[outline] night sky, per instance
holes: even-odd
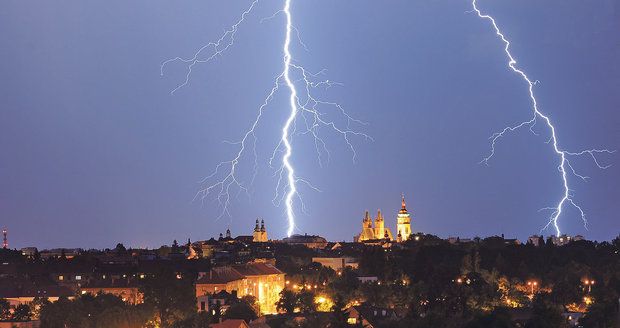
[[[257,216],[265,219],[270,238],[283,238],[286,231],[284,209],[271,204],[276,181],[267,162],[287,114],[285,91],[279,94],[261,123],[258,145],[259,172],[249,197],[242,195],[232,201],[231,215],[218,220],[217,203],[192,201],[201,181],[220,161],[230,159],[236,149],[222,140],[238,140],[247,128],[281,68],[284,16],[260,23],[260,19],[280,9],[281,1],[263,1],[247,19],[229,52],[212,63],[196,66],[189,85],[170,95],[170,91],[184,79],[184,66],[170,64],[161,78],[159,64],[173,56],[190,57],[199,46],[217,38],[251,2],[247,1],[65,1],[59,2],[5,0],[0,15],[0,225],[9,228],[10,247],[114,247],[118,241],[128,246],[157,246],[177,240],[204,240],[231,228],[233,235],[250,234]],[[332,155],[329,165],[319,166],[311,138],[295,138],[293,160],[299,173],[322,191],[301,188],[309,215],[298,214],[298,233],[320,234],[331,240],[350,240],[360,230],[364,211],[382,209],[388,226],[394,230],[401,192],[405,193],[412,216],[412,230],[440,235],[469,237],[502,234],[524,240],[544,227],[548,213],[538,210],[556,204],[562,192],[557,159],[548,143],[549,131],[540,123],[535,129],[537,136],[524,129],[501,140],[489,167],[477,163],[490,151],[488,138],[493,132],[531,117],[526,84],[507,68],[502,44],[487,22],[470,13],[470,1],[366,1],[292,0],[293,19],[310,51],[294,43],[293,57],[312,71],[328,68],[328,79],[345,84],[322,93],[324,99],[341,103],[354,116],[370,124],[359,129],[375,138],[374,142],[352,138],[358,154],[355,164],[344,142],[335,135],[326,140]],[[479,8],[495,17],[512,44],[512,51],[522,69],[539,82],[535,90],[541,109],[555,121],[561,148],[568,150],[591,148],[620,149],[620,7],[617,0],[523,0],[479,1]],[[620,155],[599,157],[610,169],[598,170],[588,158],[573,159],[575,169],[591,178],[586,182],[570,176],[575,200],[583,207],[591,223],[585,231],[575,210],[569,208],[559,220],[563,233],[584,235],[587,239],[608,240],[619,234]],[[245,173],[251,169],[251,162],[243,162]]]

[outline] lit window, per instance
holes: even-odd
[[[64,276],[60,275],[59,277],[58,275],[58,280],[61,281],[65,280],[64,279]]]
[[[347,321],[347,323],[352,325],[357,324],[357,319],[355,318],[348,318]]]
[[[82,279],[81,275],[76,275],[75,278],[75,280],[82,280]]]

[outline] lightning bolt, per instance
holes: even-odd
[[[480,162],[488,165],[489,160],[494,156],[497,142],[507,134],[515,131],[527,126],[535,134],[532,130],[538,119],[542,119],[550,130],[551,136],[547,143],[552,143],[553,149],[559,160],[558,169],[562,179],[562,187],[563,191],[562,196],[556,206],[544,208],[543,210],[551,210],[552,212],[547,223],[541,230],[546,230],[552,225],[555,231],[556,236],[560,237],[561,231],[558,222],[564,208],[567,204],[573,206],[580,214],[584,226],[587,230],[587,221],[585,213],[581,206],[576,203],[570,189],[568,176],[571,174],[585,181],[588,177],[577,173],[569,161],[569,157],[573,157],[586,155],[590,156],[597,167],[601,169],[606,169],[611,165],[602,165],[596,156],[602,154],[610,154],[616,152],[605,149],[589,149],[576,152],[567,151],[560,148],[556,132],[556,128],[553,124],[549,116],[540,111],[534,91],[534,87],[539,82],[536,80],[532,81],[524,71],[517,66],[517,62],[510,51],[510,43],[499,28],[494,18],[487,14],[483,14],[477,6],[477,0],[472,0],[473,11],[477,14],[479,18],[488,20],[491,24],[496,34],[504,44],[504,51],[508,60],[508,67],[515,73],[516,73],[527,83],[532,112],[532,118],[515,125],[506,127],[502,131],[494,133],[490,138],[491,142],[491,147],[489,155]]]
[[[297,184],[302,184],[316,191],[321,191],[305,179],[296,174],[292,160],[293,156],[293,136],[309,136],[313,139],[320,167],[329,162],[330,154],[326,143],[321,136],[321,130],[326,129],[342,137],[352,154],[352,160],[355,161],[356,152],[350,137],[361,137],[367,140],[374,140],[368,135],[353,129],[351,125],[366,125],[366,123],[350,116],[339,103],[321,100],[314,95],[314,89],[328,89],[342,84],[321,77],[326,73],[324,69],[314,73],[294,62],[291,47],[294,31],[300,46],[307,49],[300,36],[300,32],[293,24],[291,9],[291,0],[285,0],[282,8],[269,17],[263,18],[260,23],[272,19],[282,13],[285,18],[285,36],[282,49],[283,57],[283,69],[275,78],[271,88],[264,99],[250,127],[239,141],[226,143],[238,146],[238,150],[232,159],[218,163],[213,172],[201,181],[202,187],[194,197],[203,201],[213,194],[221,209],[218,219],[225,215],[231,217],[230,209],[233,193],[243,192],[249,195],[251,186],[257,174],[259,163],[256,149],[257,137],[256,133],[264,113],[271,102],[284,85],[288,91],[289,109],[285,122],[282,127],[280,140],[275,147],[269,160],[269,166],[274,169],[277,180],[273,202],[277,207],[284,201],[286,219],[288,224],[287,235],[291,236],[296,227],[295,210],[295,200],[299,201],[301,212],[307,212]],[[160,72],[163,77],[165,67],[174,62],[179,62],[185,65],[187,70],[184,81],[171,91],[172,94],[188,84],[195,64],[212,62],[226,52],[234,45],[236,34],[246,18],[258,4],[260,0],[254,0],[235,23],[228,28],[216,41],[207,43],[201,47],[189,58],[174,57],[161,63]],[[239,168],[243,157],[249,150],[254,160],[251,178],[247,182],[239,177]],[[335,114],[339,116],[341,120],[329,119],[328,113],[323,108],[333,109]],[[276,168],[274,163],[279,159],[281,164]],[[298,118],[302,118],[302,123],[298,123]]]

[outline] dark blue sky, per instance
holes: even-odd
[[[183,78],[183,66],[169,65],[165,77],[159,77],[159,63],[170,57],[191,55],[199,46],[218,37],[248,5],[249,1],[166,1],[30,2],[6,1],[0,14],[0,225],[9,228],[11,247],[113,247],[118,241],[133,246],[156,246],[177,239],[206,239],[230,227],[234,234],[250,234],[255,217],[265,218],[270,238],[282,238],[287,230],[283,210],[271,204],[275,182],[267,162],[286,112],[283,93],[275,100],[261,126],[258,145],[260,168],[251,199],[243,196],[233,202],[231,218],[216,219],[219,209],[212,203],[191,202],[200,179],[236,150],[221,141],[238,139],[247,128],[281,67],[283,16],[260,24],[259,20],[279,9],[280,1],[264,1],[240,29],[235,46],[216,62],[196,67],[190,84],[173,95],[169,93]],[[311,180],[322,192],[302,189],[310,215],[298,215],[299,232],[317,233],[334,240],[350,240],[359,229],[364,210],[382,209],[392,230],[403,191],[414,216],[412,229],[445,237],[501,234],[524,239],[546,224],[546,214],[537,210],[554,204],[561,196],[561,182],[545,128],[538,126],[539,137],[524,130],[502,139],[490,167],[477,164],[489,151],[488,137],[495,131],[530,117],[526,85],[507,68],[502,46],[488,23],[469,13],[470,1],[357,1],[293,0],[293,19],[310,51],[294,45],[294,57],[314,72],[327,67],[329,79],[344,83],[344,87],[330,89],[323,97],[340,102],[354,116],[370,123],[365,129],[376,141],[354,140],[359,155],[356,164],[340,138],[327,141],[333,156],[328,167],[319,167],[311,140],[297,138],[293,160],[301,175]],[[561,147],[570,151],[592,147],[620,149],[620,8],[616,0],[479,1],[480,8],[494,16],[513,45],[513,55],[532,78],[541,81],[535,89],[541,109],[555,121]],[[609,239],[618,234],[620,160],[617,153],[600,159],[615,166],[600,171],[586,158],[572,161],[576,169],[592,178],[586,183],[571,176],[575,199],[584,207],[590,221],[589,231],[585,231],[575,210],[567,210],[559,222],[565,233],[582,234],[591,239]]]

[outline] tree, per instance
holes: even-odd
[[[257,318],[257,314],[251,304],[244,301],[240,301],[240,302],[233,304],[229,307],[224,315],[224,319],[242,319],[249,322]]]
[[[294,292],[286,289],[283,289],[280,293],[280,298],[276,304],[277,310],[279,311],[283,311],[288,314],[292,314],[293,313],[297,303],[297,298]]]
[[[10,303],[5,299],[0,299],[0,320],[9,320],[10,318]]]
[[[330,323],[330,328],[349,328],[348,321],[348,315],[344,308],[346,305],[343,298],[341,296],[337,296],[333,306],[332,311]]]
[[[122,255],[126,253],[127,252],[126,248],[122,243],[118,243],[115,248],[114,250],[118,255]]]
[[[314,295],[311,291],[304,290],[297,294],[297,306],[300,308],[301,312],[306,313],[304,314],[316,312],[316,304],[314,301]]]
[[[549,294],[543,293],[539,293],[535,298],[532,306],[533,310],[531,318],[526,323],[525,328],[557,328],[566,327],[567,323],[562,314],[560,308],[556,305],[550,302],[550,298]]]
[[[32,317],[32,315],[31,310],[29,306],[25,304],[19,304],[15,309],[12,315],[12,320],[15,321],[30,321]]]
[[[464,326],[464,328],[514,328],[518,327],[512,322],[510,315],[506,309],[502,308],[498,308],[490,313],[476,316],[476,317]]]
[[[170,327],[172,323],[178,320],[183,320],[190,316],[197,311],[196,304],[195,291],[192,279],[185,276],[181,279],[178,279],[173,271],[167,268],[163,268],[153,276],[145,279],[143,284],[139,289],[144,295],[144,303],[156,309],[160,319],[162,328]]]

